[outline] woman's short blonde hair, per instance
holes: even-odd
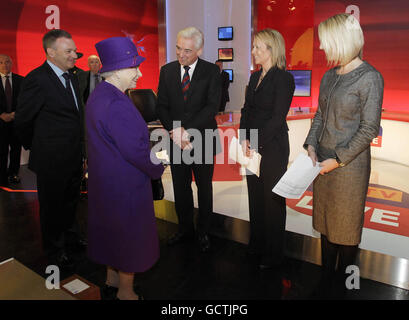
[[[329,18],[318,25],[318,32],[320,43],[320,48],[324,50],[327,60],[330,65],[344,65],[348,63],[358,56],[362,59],[362,49],[364,45],[364,36],[360,25],[357,19],[353,15],[342,13]]]
[[[264,43],[271,52],[272,66],[276,66],[280,69],[285,69],[286,65],[285,42],[283,36],[278,31],[273,29],[268,28],[260,31],[255,34],[254,38]]]

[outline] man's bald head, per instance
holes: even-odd
[[[0,73],[7,75],[11,72],[12,66],[12,61],[10,57],[8,55],[4,54],[0,54]]]

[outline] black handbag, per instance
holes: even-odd
[[[151,179],[152,186],[153,200],[162,200],[164,197],[164,190],[161,178],[157,179]]]

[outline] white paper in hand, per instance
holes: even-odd
[[[249,158],[245,157],[243,153],[242,148],[237,138],[233,136],[230,143],[228,153],[229,151],[229,158],[242,165],[245,166],[249,163]]]
[[[258,178],[259,176],[260,170],[261,156],[259,153],[255,152],[251,158],[245,156],[242,150],[242,146],[240,145],[239,141],[236,137],[232,137],[229,147],[229,158],[240,164],[246,169],[257,175]]]
[[[254,152],[253,156],[251,157],[249,162],[247,166],[246,165],[246,169],[250,171],[259,177],[260,173],[260,169],[261,157],[260,153]]]
[[[167,150],[164,149],[164,150],[157,152],[155,154],[157,158],[158,159],[166,163],[169,163],[170,162],[169,157],[167,153]]]
[[[316,162],[316,166],[314,167],[310,158],[306,154],[300,153],[294,161],[291,166],[282,177],[272,190],[275,193],[285,198],[294,199],[299,199],[307,189],[308,187],[318,175],[321,169],[318,162]]]

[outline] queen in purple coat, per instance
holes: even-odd
[[[107,266],[107,278],[104,290],[113,290],[118,299],[136,299],[140,298],[133,290],[134,273],[145,271],[155,264],[159,256],[159,244],[154,213],[151,180],[160,178],[165,167],[153,156],[154,164],[151,159],[148,128],[144,120],[129,98],[123,93],[126,89],[135,87],[137,79],[142,75],[138,67],[145,59],[139,55],[135,46],[131,40],[125,37],[113,37],[95,44],[103,66],[100,72],[105,80],[98,85],[89,97],[86,108],[86,122],[88,142],[88,255],[91,260]]]

